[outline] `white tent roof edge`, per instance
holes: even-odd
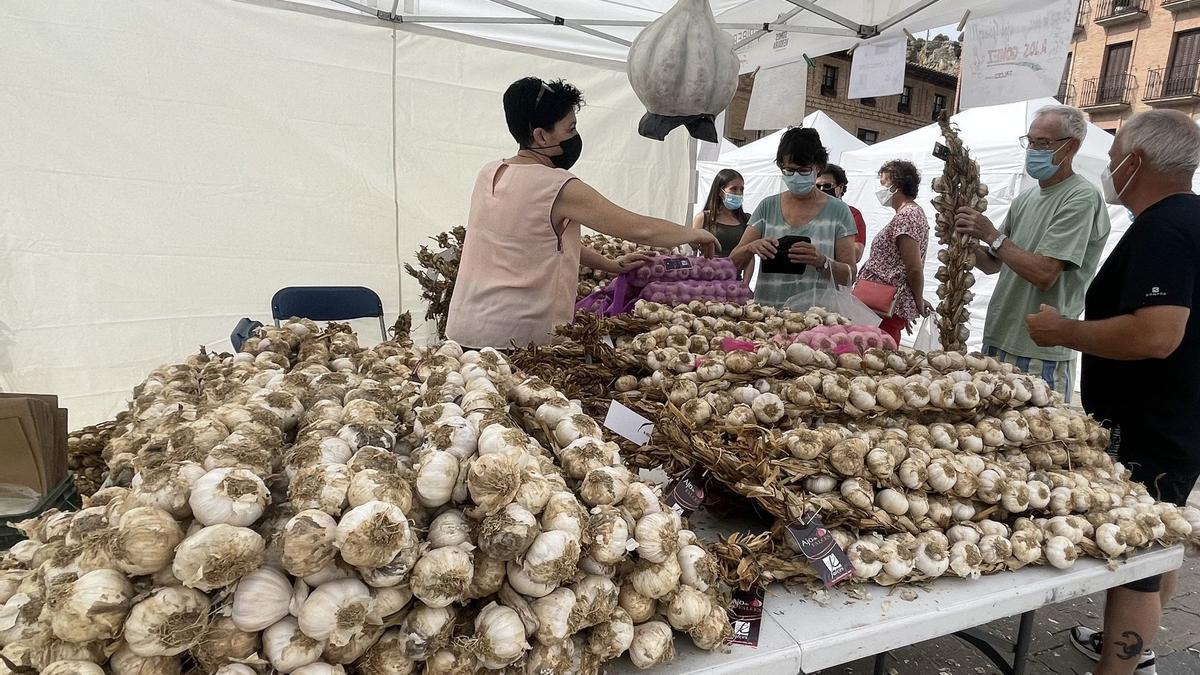
[[[624,68],[624,58],[604,58],[488,38],[457,30],[437,29],[435,25],[493,24],[502,25],[560,26],[623,47],[631,45],[627,39],[594,28],[606,26],[639,27],[649,25],[652,20],[639,20],[563,17],[511,0],[484,0],[526,16],[489,16],[413,15],[397,14],[398,0],[393,0],[391,11],[379,10],[356,0],[324,0],[353,11],[345,11],[287,0],[232,0],[241,3],[304,13],[312,15],[451,39],[494,48],[504,49],[619,70]],[[785,0],[796,7],[765,22],[717,22],[728,31],[751,31],[735,43],[735,50],[742,50],[771,33],[798,33],[845,39],[856,43],[874,38],[938,3],[955,4],[955,0],[919,0],[874,25],[861,24],[811,0]],[[823,18],[836,25],[831,27],[798,25],[786,23],[796,16],[807,12]],[[817,56],[849,46],[834,42],[815,47],[812,52],[789,57],[786,62],[796,62],[807,56]],[[773,66],[784,65],[778,61]]]

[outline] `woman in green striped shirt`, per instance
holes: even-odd
[[[815,189],[815,181],[828,163],[828,153],[815,129],[794,127],[785,133],[778,148],[776,162],[782,172],[787,191],[763,200],[754,211],[741,241],[730,257],[738,267],[746,267],[753,258],[770,259],[776,254],[780,238],[787,236],[807,236],[812,242],[797,242],[787,251],[790,262],[807,264],[803,274],[759,273],[755,289],[755,299],[762,304],[782,306],[794,297],[799,304],[814,304],[808,298],[818,299],[822,291],[832,288],[834,279],[839,285],[850,286],[856,272],[854,242],[856,226],[848,206],[838,199]]]

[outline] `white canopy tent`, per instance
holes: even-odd
[[[589,102],[579,121],[587,143],[577,173],[627,208],[683,222],[691,196],[694,145],[678,133],[658,144],[634,133],[642,110],[621,72],[629,41],[675,0],[127,0],[122,3],[9,1],[0,10],[6,57],[0,60],[0,99],[9,113],[0,137],[0,391],[56,392],[71,409],[73,427],[110,418],[150,369],[180,360],[202,342],[221,351],[237,317],[269,318],[269,297],[279,287],[306,284],[362,284],[378,290],[389,318],[410,309],[419,322],[425,310],[401,266],[427,237],[464,222],[477,167],[513,150],[499,110],[500,93],[511,81],[528,74],[569,79],[584,91]],[[746,71],[847,48],[865,38],[956,23],[968,7],[976,17],[1011,9],[1012,0],[714,0],[719,20],[736,36]]]
[[[1015,195],[1037,183],[1024,173],[1024,151],[1018,143],[1039,107],[1059,104],[1054,99],[1037,99],[1026,102],[972,109],[953,116],[951,120],[959,129],[961,137],[980,167],[981,179],[989,188],[987,215],[999,228]],[[901,159],[913,162],[921,173],[922,181],[917,202],[926,212],[931,224],[930,240],[925,270],[925,297],[934,303],[938,283],[934,276],[939,266],[935,253],[939,246],[933,232],[932,179],[942,174],[943,163],[931,155],[935,142],[941,141],[941,131],[936,123],[894,138],[844,155],[841,163],[852,183],[844,199],[862,211],[868,226],[868,256],[873,238],[895,213],[880,206],[874,194],[878,187],[877,171],[888,160]],[[1085,141],[1073,164],[1074,170],[1099,187],[1101,173],[1109,161],[1107,153],[1114,137],[1089,122]],[[973,350],[981,347],[986,310],[997,278],[976,272],[977,281],[972,289],[975,297],[971,307],[971,337],[968,343]],[[1123,207],[1110,206],[1108,210],[1112,228],[1104,254],[1109,254],[1131,222]],[[905,336],[910,344],[913,336]]]
[[[720,170],[730,168],[737,170],[745,180],[745,208],[749,213],[764,199],[783,190],[781,175],[775,163],[777,149],[782,136],[787,130],[780,130],[753,142],[721,154],[717,161],[698,161],[696,165],[698,179],[697,183],[696,204],[703,204],[711,187],[712,181]],[[865,143],[844,129],[822,111],[814,111],[802,120],[802,126],[816,129],[829,152],[830,162],[839,164],[843,153],[867,147]]]

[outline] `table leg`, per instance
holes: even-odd
[[[1020,621],[1016,643],[1014,647],[1013,668],[1013,675],[1025,675],[1027,658],[1032,643],[1032,632],[1036,609],[1022,614]]]
[[[886,662],[888,654],[888,652],[883,652],[876,655],[874,665],[873,675],[885,675]]]

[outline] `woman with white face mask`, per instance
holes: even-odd
[[[932,306],[922,298],[924,283],[923,272],[929,232],[929,223],[923,210],[914,202],[920,183],[920,173],[910,161],[895,160],[884,163],[879,172],[880,188],[875,192],[880,205],[894,210],[895,216],[873,239],[870,255],[861,272],[860,279],[894,289],[894,301],[890,315],[883,318],[880,327],[899,343],[901,330],[910,327],[912,322],[932,312]]]
[[[755,287],[755,300],[761,303],[781,307],[791,298],[820,297],[822,291],[832,288],[834,282],[845,287],[852,283],[856,272],[854,242],[857,228],[847,205],[815,188],[816,180],[828,163],[828,151],[822,144],[818,133],[812,128],[792,128],[781,139],[776,159],[786,191],[763,200],[755,209],[739,244],[729,256],[737,266],[745,268],[755,259],[770,260],[775,258],[780,246],[780,240],[786,237],[805,237],[808,241],[791,240],[786,255],[788,262],[804,266],[802,273],[784,272],[763,272],[761,267]]]
[[[720,245],[716,252],[718,257],[729,257],[740,241],[749,221],[749,215],[743,209],[744,179],[740,173],[732,169],[722,169],[714,178],[703,210],[693,218],[693,228],[706,230],[716,237]]]

